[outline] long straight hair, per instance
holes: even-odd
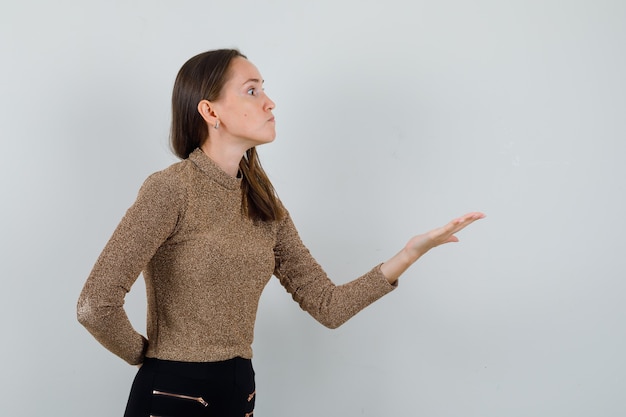
[[[236,49],[220,49],[202,53],[191,58],[181,67],[175,80],[172,97],[172,121],[170,135],[171,148],[176,155],[182,159],[188,158],[189,154],[202,145],[209,135],[208,126],[197,110],[198,103],[203,100],[214,101],[218,99],[228,78],[230,63],[236,57],[248,58]],[[246,151],[240,162],[239,167],[242,178],[241,184],[242,194],[242,212],[254,221],[274,221],[281,220],[285,214],[279,202],[274,188],[262,167],[255,147]]]

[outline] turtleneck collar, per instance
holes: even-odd
[[[240,189],[241,185],[241,178],[232,177],[225,172],[207,155],[199,148],[197,148],[189,155],[188,159],[196,165],[199,169],[213,180],[224,187],[231,190]]]

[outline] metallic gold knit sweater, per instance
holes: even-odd
[[[201,362],[226,360],[238,356],[251,359],[254,324],[260,294],[271,276],[275,275],[300,306],[322,324],[331,328],[337,327],[368,305],[393,289],[377,266],[361,277],[344,285],[334,285],[301,241],[290,217],[277,222],[255,223],[242,214],[240,180],[225,173],[207,156],[197,148],[188,158],[150,176],[141,187],[136,201],[128,210],[99,257],[82,290],[77,307],[78,319],[102,345],[131,364],[140,364],[145,356],[169,360]],[[147,339],[134,330],[123,309],[124,297],[143,270],[147,293]]]

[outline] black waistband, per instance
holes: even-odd
[[[232,374],[238,370],[247,369],[252,370],[251,360],[238,357],[223,361],[211,362],[189,362],[165,360],[153,358],[145,358],[142,367],[146,367],[146,370],[153,370],[157,372],[173,374],[191,378],[196,378],[201,379],[218,375]]]

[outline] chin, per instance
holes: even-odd
[[[261,139],[258,142],[259,145],[271,143],[274,141],[276,136],[275,135],[273,136]]]

